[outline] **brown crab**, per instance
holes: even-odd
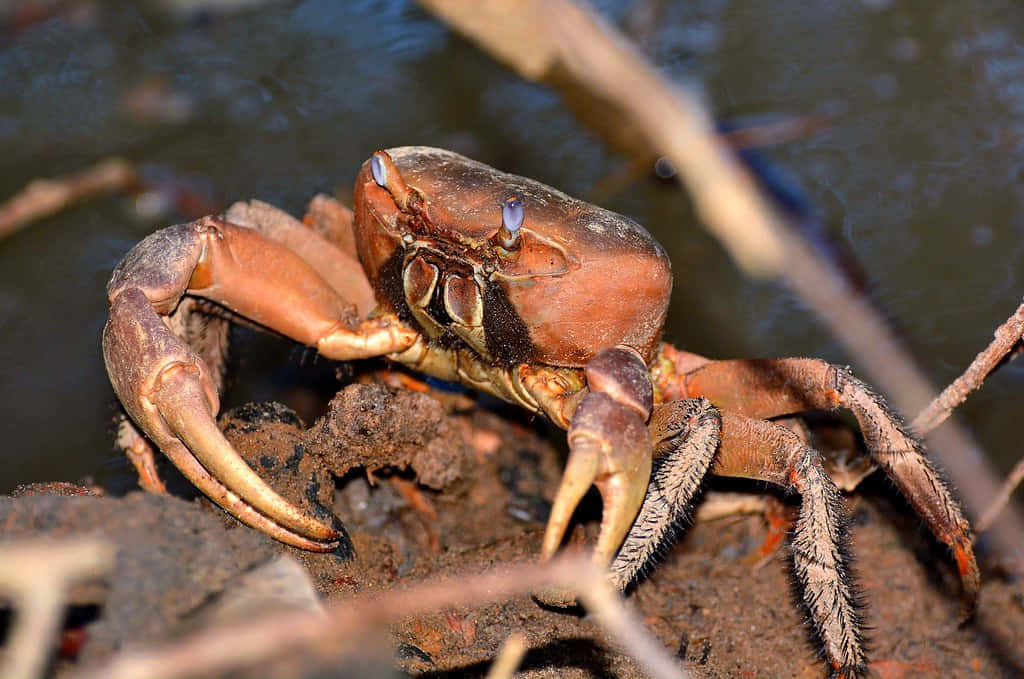
[[[545,415],[568,431],[569,458],[544,536],[541,558],[550,558],[560,545],[572,512],[591,484],[602,493],[604,512],[593,554],[620,589],[631,583],[680,521],[707,473],[764,480],[800,494],[802,502],[792,541],[796,576],[834,675],[857,676],[867,667],[856,590],[849,573],[845,525],[837,489],[824,470],[820,455],[793,432],[767,419],[813,409],[847,408],[857,417],[872,460],[891,478],[938,538],[952,548],[969,608],[977,597],[978,579],[969,525],[917,440],[883,401],[843,368],[806,358],[712,361],[659,342],[672,284],[669,260],[661,247],[639,224],[530,180],[503,173],[451,152],[421,146],[378,151],[364,164],[356,180],[354,224],[324,237],[310,229],[254,218],[245,228],[214,217],[164,229],[140,242],[117,267],[107,288],[112,311],[103,336],[104,357],[114,389],[134,422],[203,492],[242,521],[284,542],[322,552],[338,545],[339,531],[277,496],[235,453],[216,427],[219,374],[170,328],[169,318],[185,297],[204,299],[341,361],[382,355],[432,376],[462,383]],[[151,452],[142,445],[133,456],[143,487],[161,489]]]

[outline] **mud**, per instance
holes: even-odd
[[[55,674],[101,660],[117,649],[174,637],[204,624],[228,624],[234,613],[294,606],[317,607],[310,585],[330,604],[354,595],[422,581],[443,574],[479,572],[506,561],[530,559],[537,552],[562,460],[559,434],[521,412],[480,408],[457,396],[397,390],[375,383],[348,386],[333,402],[326,416],[305,430],[293,412],[276,404],[247,405],[222,417],[224,433],[256,469],[285,494],[312,511],[338,515],[352,542],[333,554],[305,554],[277,544],[240,525],[206,502],[132,493],[122,498],[46,494],[47,487],[33,487],[18,497],[0,498],[0,534],[4,540],[35,535],[102,534],[120,546],[116,572],[105,581],[78,588],[73,595],[82,647],[55,665]],[[873,478],[846,498],[872,642],[872,671],[879,677],[1008,677],[1024,675],[1024,597],[1021,586],[983,558],[984,578],[978,615],[972,623],[958,626],[959,586],[952,564],[886,482]],[[694,525],[629,597],[647,627],[697,677],[822,677],[826,672],[793,594],[785,546],[764,559],[760,549],[773,534],[765,517],[747,515]],[[491,605],[450,609],[412,618],[391,628],[383,659],[369,647],[341,652],[295,654],[238,676],[384,676],[391,666],[397,675],[437,678],[483,677],[502,642],[514,631],[524,632],[531,645],[519,677],[639,677],[644,675],[583,612],[543,608],[526,596]],[[601,507],[596,497],[587,496],[570,541],[594,538]],[[274,581],[288,596],[260,594],[259,583]],[[281,562],[281,553],[299,560],[310,575]],[[75,489],[53,486],[66,495]]]

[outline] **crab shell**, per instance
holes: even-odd
[[[501,172],[450,151],[427,147],[400,147],[387,151],[412,199],[395,201],[393,186],[381,187],[374,181],[369,160],[363,164],[355,182],[356,238],[360,260],[383,306],[418,326],[427,336],[442,343],[457,335],[487,359],[508,365],[532,361],[557,366],[581,367],[600,350],[620,344],[635,348],[647,362],[652,358],[667,313],[672,281],[670,260],[662,247],[639,224],[623,216],[573,198],[533,180]],[[511,195],[520,198],[525,210],[517,249],[506,251],[495,237],[502,225],[502,205]]]

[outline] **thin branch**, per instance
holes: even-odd
[[[10,235],[31,222],[58,212],[72,203],[100,194],[129,188],[136,180],[135,170],[128,161],[118,158],[103,160],[91,167],[76,173],[58,178],[34,180],[21,192],[0,205],[0,239]]]
[[[946,420],[954,409],[960,405],[971,392],[979,388],[987,377],[1008,357],[1024,336],[1024,303],[994,332],[994,339],[983,351],[979,353],[965,371],[940,393],[914,420],[912,424],[916,431],[925,434],[936,428]]]
[[[485,679],[513,679],[514,673],[519,667],[528,648],[528,643],[525,635],[520,632],[515,632],[508,637],[499,650],[498,654]]]
[[[1014,358],[1024,337],[1024,303],[994,332],[994,339],[984,350],[979,353],[965,371],[948,386],[915,418],[913,425],[919,432],[926,433],[943,423],[955,408],[961,404],[971,392],[981,387],[987,377],[1003,364]],[[1004,481],[993,499],[975,523],[976,528],[980,533],[988,530],[999,516],[1008,506],[1014,490],[1024,479],[1024,458],[1017,464]]]
[[[0,676],[9,679],[34,679],[42,675],[51,657],[63,617],[68,591],[73,583],[106,574],[112,566],[115,551],[108,543],[92,539],[78,539],[59,542],[42,539],[0,545],[0,589],[11,597],[15,613],[14,624],[7,641],[7,649],[0,663]]]
[[[1024,458],[1022,457],[1011,471],[1000,488],[998,493],[989,506],[975,523],[976,529],[979,533],[987,531],[1000,515],[1008,506],[1013,493],[1017,487],[1024,479]]]
[[[504,571],[424,583],[409,588],[356,597],[330,607],[326,615],[313,616],[304,612],[283,612],[232,626],[205,630],[162,648],[122,653],[106,666],[76,674],[77,679],[171,679],[199,674],[217,674],[255,664],[300,646],[351,639],[370,628],[427,612],[460,606],[479,605],[534,591],[546,586],[554,586],[577,592],[595,618],[650,675],[658,679],[677,679],[688,675],[649,635],[641,623],[626,608],[622,599],[610,591],[605,574],[587,559],[570,557],[555,560],[546,565],[510,564]]]
[[[667,81],[624,36],[584,5],[564,0],[480,0],[471,4],[454,0],[420,0],[421,4],[524,77],[551,85],[562,93],[566,103],[581,119],[616,147],[663,154],[675,166],[706,228],[722,243],[739,267],[751,276],[782,279],[813,309],[861,366],[867,377],[889,395],[895,406],[904,413],[917,412],[933,399],[935,390],[868,300],[808,245],[765,198],[725,144],[714,133],[710,117],[696,95]],[[988,459],[963,430],[952,423],[931,433],[930,446],[935,457],[949,472],[971,514],[980,515],[1000,485]],[[1005,556],[1019,556],[1024,522],[1011,506],[992,530],[993,543]]]

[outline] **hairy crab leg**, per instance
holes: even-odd
[[[848,679],[864,675],[866,664],[859,596],[850,571],[847,526],[838,489],[824,470],[820,455],[792,431],[775,423],[718,410],[705,398],[677,401],[656,407],[649,424],[659,456],[642,509],[611,566],[613,584],[624,590],[672,538],[680,523],[686,519],[693,499],[706,473],[763,480],[800,494],[801,506],[792,541],[795,570],[814,627],[837,677]]]
[[[720,442],[721,418],[718,410],[705,398],[682,400],[654,407],[648,426],[655,451],[654,468],[644,501],[633,525],[610,566],[612,585],[623,592],[651,563],[659,551],[666,548],[683,522],[689,521],[689,509],[712,463]]]
[[[321,350],[332,357],[361,357],[403,349],[415,340],[415,332],[382,319],[359,322],[352,307],[297,254],[252,230],[209,218],[165,229],[139,243],[115,271],[108,288],[112,314],[104,333],[104,355],[114,388],[132,419],[168,454],[167,440],[182,442],[229,492],[284,530],[277,534],[305,536],[301,546],[310,549],[309,540],[326,541],[313,547],[322,551],[333,549],[340,534],[278,495],[240,459],[216,428],[214,418],[219,406],[215,384],[206,365],[182,340],[168,330],[158,314],[169,314],[184,294],[193,294],[216,302],[240,315]],[[203,491],[242,520],[244,513],[208,479],[201,478]],[[170,457],[183,472],[195,472],[196,458],[185,459],[179,451]],[[177,389],[191,390],[189,399],[177,396]],[[163,380],[175,387],[162,387]]]
[[[934,535],[951,548],[961,579],[963,590],[964,616],[970,615],[976,604],[980,579],[972,545],[973,539],[970,527],[951,491],[926,455],[922,444],[882,398],[844,368],[816,359],[795,358],[750,360],[698,361],[689,355],[664,351],[677,363],[690,365],[664,384],[668,392],[676,391],[679,397],[706,396],[721,408],[756,418],[774,417],[814,409],[847,408],[857,419],[870,456],[896,484],[903,495],[925,521]]]
[[[791,543],[796,575],[802,586],[800,590],[814,627],[837,679],[852,679],[863,676],[867,669],[860,596],[850,570],[850,553],[846,519],[838,489],[823,467],[820,454],[789,430],[774,423],[723,411],[721,415],[721,442],[711,472],[716,475],[749,478],[770,482],[801,495],[801,504]]]

